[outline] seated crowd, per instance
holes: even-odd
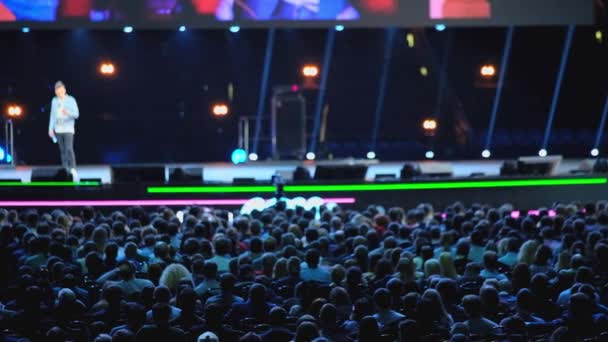
[[[0,320],[3,341],[273,341],[364,341],[601,341],[608,337],[608,203],[555,205],[550,209],[540,209],[537,215],[514,215],[512,205],[497,207],[456,203],[439,212],[427,203],[410,210],[372,206],[359,211],[336,207],[307,211],[302,208],[288,209],[280,202],[276,207],[247,215],[237,215],[233,222],[227,210],[191,207],[178,212],[165,207],[150,211],[137,207],[106,213],[88,207],[78,211],[0,210],[0,249],[1,253]]]

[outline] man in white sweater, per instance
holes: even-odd
[[[51,138],[58,143],[60,151],[62,166],[71,173],[74,178],[76,178],[76,164],[73,144],[75,131],[75,122],[79,115],[79,110],[76,100],[71,96],[67,94],[66,88],[62,81],[58,81],[55,85],[55,92],[56,96],[52,99],[49,124],[49,129],[48,133]]]

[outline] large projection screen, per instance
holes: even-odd
[[[55,28],[87,27],[110,28],[131,25],[141,28],[164,28],[186,25],[196,28],[223,27],[236,24],[246,27],[328,27],[339,23],[353,27],[408,27],[441,24],[456,26],[554,25],[576,24],[581,25],[594,24],[594,0],[588,0],[0,0],[0,28],[20,27],[26,25],[34,27]]]

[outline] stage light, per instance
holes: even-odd
[[[489,65],[483,65],[480,69],[480,75],[485,78],[491,78],[495,76],[496,74],[496,67],[493,65],[487,64]]]
[[[23,114],[23,108],[19,105],[8,105],[6,109],[6,115],[11,118],[17,118],[22,116]]]
[[[425,154],[425,157],[428,159],[433,159],[435,156],[434,152],[429,150],[429,152],[428,150]]]
[[[212,108],[212,112],[214,116],[221,117],[228,115],[229,111],[229,107],[225,104],[221,103],[217,104],[215,104]]]
[[[599,149],[595,148],[593,148],[590,152],[591,156],[596,157],[599,155]]]
[[[30,32],[30,28],[28,27],[23,27],[22,29],[22,33],[28,33]]]
[[[603,32],[601,30],[597,30],[595,33],[595,37],[598,43],[601,44],[603,41]]]
[[[238,33],[240,30],[240,26],[239,26],[233,25],[235,26],[230,26],[229,31],[232,33]]]
[[[420,67],[420,74],[424,77],[428,76],[429,72],[428,68],[424,66],[422,67]]]
[[[425,119],[422,124],[423,129],[426,131],[432,131],[436,130],[438,125],[436,120],[434,119]]]
[[[435,24],[435,29],[440,32],[444,31],[446,29],[446,25],[442,24],[437,24],[436,26]]]
[[[314,152],[309,152],[307,153],[306,154],[306,159],[309,160],[315,160],[316,156]]]
[[[295,84],[291,87],[292,92],[298,92],[299,90],[299,86]]]
[[[1,146],[0,148],[0,161],[4,161],[6,154],[3,148]]]
[[[178,30],[180,31],[178,32],[185,32],[187,30],[186,26],[182,26],[184,25],[180,26]]]
[[[547,150],[543,148],[544,149],[540,149],[538,153],[539,156],[542,157],[546,157],[548,152],[547,151]]]
[[[123,28],[123,32],[128,34],[133,32],[134,30],[135,29],[131,26],[126,26]]]
[[[236,164],[245,163],[247,160],[247,154],[245,150],[238,148],[240,149],[237,149],[232,152],[231,159],[232,163],[236,165]]]
[[[344,25],[336,25],[335,28],[336,31],[340,32],[344,31],[345,27]]]
[[[490,158],[491,154],[490,150],[486,149],[484,150],[483,150],[481,154],[483,158]]]
[[[249,156],[249,160],[252,161],[257,161],[259,157],[257,153],[250,153]]]
[[[10,154],[7,154],[6,157],[6,162],[8,163],[12,163],[13,158],[12,157]]]
[[[406,39],[408,46],[408,47],[412,48],[415,47],[415,37],[413,33],[409,33],[406,35]]]
[[[302,69],[302,75],[306,78],[314,78],[318,76],[319,74],[319,67],[315,65],[307,64],[309,65],[305,65]]]
[[[116,71],[116,68],[114,64],[110,62],[104,62],[99,65],[99,72],[102,76],[106,76],[107,77],[115,75]]]
[[[369,151],[366,156],[368,160],[369,159],[375,159],[376,157],[376,153],[373,151]]]

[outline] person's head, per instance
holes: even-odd
[[[496,271],[498,267],[498,261],[497,254],[492,251],[488,251],[483,254],[483,260],[485,269],[491,271]]]
[[[517,311],[521,313],[527,314],[532,312],[533,306],[534,296],[532,292],[528,289],[525,289],[525,288],[518,291],[516,299]]]
[[[442,252],[439,258],[439,261],[441,272],[442,277],[453,279],[457,278],[457,273],[455,269],[451,253],[447,252]]]
[[[146,311],[145,307],[139,304],[135,303],[129,303],[127,306],[126,312],[127,324],[136,331],[145,323]]]
[[[329,303],[328,304],[324,304],[321,308],[319,315],[319,322],[322,329],[332,328],[336,325],[337,319],[337,309],[333,304]]]
[[[301,264],[300,259],[294,256],[293,256],[288,259],[287,264],[287,268],[289,275],[294,276],[299,276],[300,270],[301,269],[300,262]]]
[[[181,264],[174,263],[167,266],[163,271],[159,280],[159,284],[163,285],[169,288],[173,293],[177,293],[177,291],[182,281],[186,280],[187,281],[191,282],[192,278],[191,274],[186,267]]]
[[[449,304],[453,303],[457,296],[458,292],[458,285],[456,281],[451,279],[442,279],[436,284],[436,289],[441,296],[444,303]]]
[[[432,289],[427,289],[421,297],[421,303],[423,303],[424,309],[432,313],[432,315],[446,315],[442,299],[440,295],[436,290]]]
[[[428,259],[424,264],[424,269],[425,277],[429,277],[435,275],[440,275],[441,273],[441,268],[439,262],[435,259]]]
[[[348,293],[344,288],[340,287],[335,287],[330,291],[329,300],[331,303],[337,306],[341,306],[344,305],[349,306],[351,305],[351,301],[350,297]]]
[[[197,341],[198,342],[219,342],[219,339],[217,335],[210,331],[208,331],[198,336]]]
[[[337,264],[332,267],[330,274],[332,282],[333,283],[338,285],[341,284],[345,277],[346,273],[345,269],[342,265],[338,264]]]
[[[386,310],[390,308],[391,302],[390,292],[385,288],[380,288],[375,291],[373,297],[374,302],[379,309],[382,310]]]
[[[152,310],[152,317],[155,324],[160,325],[165,325],[169,323],[170,315],[171,317],[171,308],[169,304],[163,303],[158,303],[153,305]]]
[[[310,249],[306,252],[305,259],[306,263],[307,263],[309,268],[317,268],[320,258],[320,254],[318,250],[313,248],[314,249]]]
[[[111,336],[107,334],[99,334],[94,340],[94,342],[112,342],[112,336]]]
[[[154,290],[153,297],[155,302],[158,303],[163,303],[168,304],[171,298],[171,293],[169,288],[165,286],[161,285],[158,285]]]
[[[535,252],[534,263],[535,264],[539,266],[547,266],[550,261],[552,257],[553,253],[553,251],[549,247],[544,245],[540,245]]]
[[[378,340],[379,336],[379,328],[377,320],[374,317],[368,316],[361,318],[359,329],[359,336],[358,340],[361,342],[374,342]]]
[[[512,316],[504,319],[499,323],[505,333],[509,335],[526,335],[526,325],[524,321],[520,318],[516,316]]]
[[[239,339],[239,342],[262,342],[261,337],[251,332],[250,332],[246,334]]]
[[[287,312],[281,307],[274,307],[270,310],[269,315],[269,323],[272,325],[278,326],[283,325],[286,321],[287,316]]]
[[[518,255],[518,263],[524,263],[529,265],[533,263],[535,254],[538,247],[538,243],[534,240],[528,240],[521,245],[520,248]]]
[[[236,279],[234,275],[230,273],[226,273],[221,275],[220,280],[220,288],[222,292],[227,294],[232,293],[233,290],[236,283]]]
[[[309,342],[319,336],[318,329],[317,325],[314,323],[309,321],[305,321],[297,326],[294,342]]]
[[[249,300],[253,303],[258,303],[256,304],[264,303],[265,300],[266,290],[265,286],[257,283],[252,285],[249,289]]]
[[[463,307],[466,314],[471,318],[479,318],[481,315],[481,301],[479,296],[475,295],[467,295],[463,297],[462,303]]]
[[[54,89],[56,96],[60,98],[64,98],[67,92],[65,84],[61,81],[57,81],[55,84]]]

